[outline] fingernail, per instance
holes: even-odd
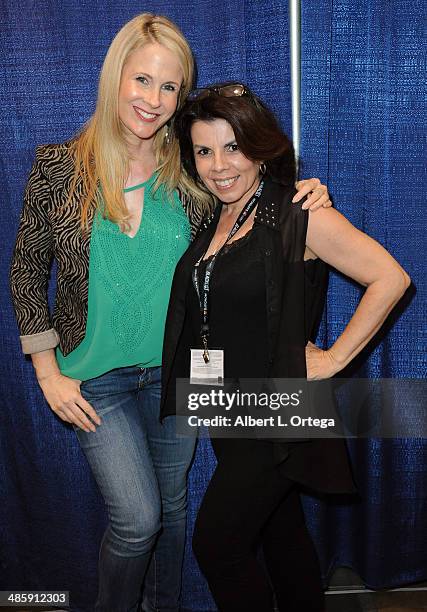
[[[301,199],[299,194],[297,194],[293,197],[292,202],[294,203],[298,202]]]

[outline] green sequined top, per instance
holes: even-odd
[[[65,357],[57,347],[56,353],[60,370],[64,375],[81,380],[85,380],[99,376],[115,368],[137,365],[145,368],[161,365],[164,328],[172,280],[176,264],[190,243],[190,224],[176,192],[170,198],[162,185],[154,194],[152,189],[156,173],[147,181],[124,191],[136,190],[144,187],[144,202],[140,226],[135,236],[131,238],[122,232],[118,226],[97,213],[93,225],[90,245],[88,311],[85,337],[78,347]]]

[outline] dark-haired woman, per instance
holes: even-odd
[[[292,204],[294,173],[292,144],[281,131],[272,113],[245,86],[224,84],[207,88],[185,105],[177,121],[182,156],[194,181],[218,198],[219,203],[208,225],[178,263],[173,282],[164,340],[162,418],[175,413],[174,379],[190,375],[190,347],[199,359],[199,370],[212,348],[220,351],[225,379],[276,377],[319,379],[330,378],[349,363],[371,339],[410,283],[408,275],[383,247],[357,229],[335,210],[327,209],[312,214]],[[320,612],[323,608],[323,593],[318,561],[304,521],[297,488],[302,485],[321,492],[348,493],[355,490],[343,440],[314,440],[302,442],[274,442],[256,439],[211,438],[218,463],[199,510],[193,541],[195,554],[221,612],[272,612],[274,595],[281,612]],[[311,343],[322,308],[325,289],[325,263],[330,264],[367,288],[346,329],[328,350],[322,350]],[[258,543],[262,544],[267,572],[257,560]]]

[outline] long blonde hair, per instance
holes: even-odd
[[[75,171],[69,196],[71,198],[78,182],[82,182],[84,197],[81,214],[82,227],[86,226],[90,207],[99,205],[99,192],[102,188],[102,212],[108,219],[121,225],[126,224],[128,213],[124,199],[123,192],[129,169],[129,156],[118,111],[118,96],[123,67],[131,53],[147,44],[158,43],[172,51],[179,60],[183,73],[183,81],[178,100],[179,110],[192,87],[194,75],[194,62],[192,53],[187,41],[177,26],[166,17],[145,13],[137,16],[123,26],[110,45],[100,73],[97,102],[95,112],[74,141]],[[153,143],[158,175],[155,188],[162,184],[170,191],[177,188],[182,192],[200,201],[201,206],[206,206],[206,193],[195,191],[191,180],[181,167],[179,144],[175,136],[171,133],[169,142],[166,141],[167,126],[163,126],[155,135]]]

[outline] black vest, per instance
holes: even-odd
[[[319,259],[304,262],[305,244],[309,213],[301,208],[302,202],[294,205],[291,201],[295,193],[295,189],[267,179],[258,205],[254,223],[259,225],[257,237],[264,254],[268,335],[269,372],[270,378],[306,378],[305,347],[309,339],[314,341],[322,314],[327,287],[328,273],[326,265]],[[220,214],[220,205],[202,227],[197,237],[178,263],[173,281],[166,323],[163,353],[161,419],[175,413],[176,395],[175,391],[176,371],[180,356],[190,348],[188,339],[183,337],[184,322],[186,315],[186,294],[194,264],[206,250],[215,232]],[[284,475],[317,490],[335,492],[351,492],[355,490],[349,467],[344,441],[339,439],[321,439],[298,441],[290,439],[286,441],[274,441],[276,457]]]

